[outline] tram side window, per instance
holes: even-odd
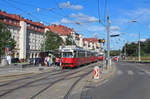
[[[73,57],[72,52],[63,52],[63,57],[72,58]]]
[[[78,57],[78,53],[76,52],[74,52],[74,57],[77,58]]]

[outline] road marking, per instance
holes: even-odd
[[[135,73],[131,70],[129,70],[128,73],[128,75],[133,75]]]
[[[150,75],[150,72],[146,71],[144,72],[149,75]]]
[[[117,73],[119,75],[123,74],[124,73],[120,70],[118,70]]]

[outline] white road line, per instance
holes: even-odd
[[[119,75],[123,74],[123,71],[119,70],[117,72],[118,76]]]
[[[150,75],[150,72],[146,71],[144,72],[149,75]]]
[[[129,70],[127,71],[128,75],[133,75],[135,73],[131,70]]]

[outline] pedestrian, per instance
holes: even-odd
[[[56,66],[59,66],[60,64],[60,58],[58,56],[56,59]]]
[[[60,56],[59,61],[59,66],[63,65],[62,64],[62,60]]]
[[[48,65],[47,62],[47,57],[49,56],[46,56],[44,60],[44,65],[47,66]]]
[[[47,58],[47,66],[50,67],[51,63],[49,55]]]
[[[51,55],[50,58],[50,64],[53,64],[53,59]]]

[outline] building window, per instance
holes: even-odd
[[[13,21],[10,19],[8,19],[8,22],[11,23]]]
[[[27,24],[28,27],[30,27],[30,24]]]
[[[34,26],[32,26],[32,29],[34,29]]]
[[[14,22],[15,26],[17,23],[15,20]]]
[[[8,21],[6,20],[8,19],[4,19],[4,22]]]

